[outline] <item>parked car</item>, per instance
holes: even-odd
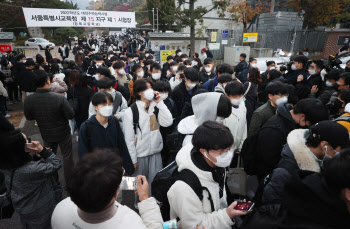
[[[48,47],[49,45],[50,49],[53,49],[55,46],[55,44],[43,38],[30,38],[26,41],[25,42],[25,46],[27,46],[38,47],[41,51],[41,49],[45,49],[47,45]]]
[[[270,61],[274,61],[276,64],[276,66],[280,66],[285,65],[289,63],[290,59],[289,57],[263,57],[259,58],[255,58],[257,61],[257,66],[259,69],[261,74],[267,70],[266,62]]]

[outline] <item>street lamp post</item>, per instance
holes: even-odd
[[[299,17],[302,17],[305,13],[305,11],[304,10],[300,10],[297,15],[296,22],[294,29],[293,40],[292,38],[291,47],[290,53],[292,54],[294,50],[295,40],[296,42],[297,30],[297,25]]]

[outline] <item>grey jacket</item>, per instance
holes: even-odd
[[[32,161],[31,159],[24,165],[16,169],[14,173],[11,194],[11,199],[16,212],[22,216],[31,217],[47,213],[54,208],[58,200],[55,195],[55,191],[61,191],[55,183],[52,175],[62,167],[62,165],[58,157],[49,150],[45,150],[41,153],[42,159],[39,161]],[[12,170],[1,170],[5,176],[5,184],[7,189],[9,189]]]
[[[27,120],[36,120],[38,124],[43,140],[50,143],[59,142],[63,140],[70,135],[70,129],[68,120],[74,118],[74,113],[73,109],[66,98],[62,95],[52,92],[48,89],[37,89],[36,93],[28,96],[24,103],[24,113]]]

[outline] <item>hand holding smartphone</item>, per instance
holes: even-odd
[[[236,210],[247,211],[251,211],[253,207],[255,204],[252,202],[238,202],[236,206],[233,208]]]
[[[133,177],[123,176],[122,179],[120,186],[120,190],[137,190],[137,177]]]

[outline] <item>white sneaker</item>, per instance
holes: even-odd
[[[12,116],[8,114],[7,115],[6,113],[5,118],[10,118]]]

